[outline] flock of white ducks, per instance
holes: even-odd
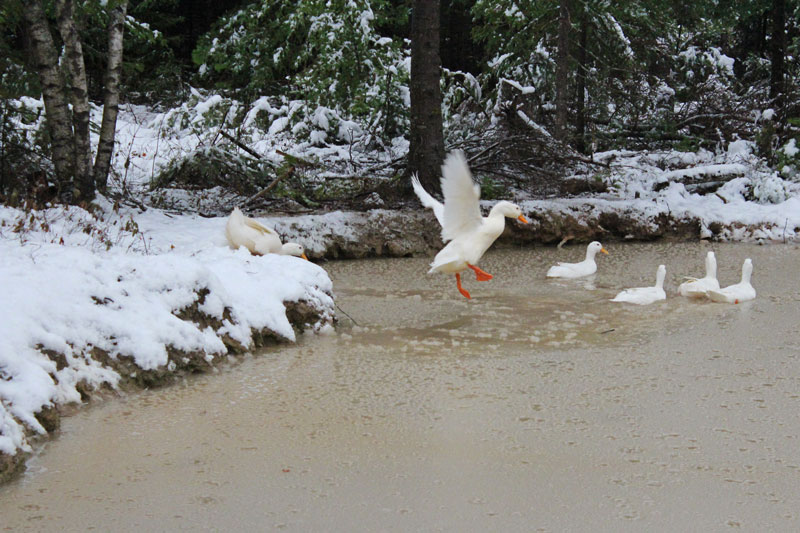
[[[441,185],[444,202],[439,202],[424,189],[416,176],[412,176],[412,186],[424,207],[431,208],[441,227],[441,238],[446,244],[435,256],[429,271],[455,275],[458,291],[469,300],[472,296],[462,287],[461,272],[471,268],[478,281],[489,281],[493,276],[476,266],[485,252],[503,232],[506,218],[512,218],[524,223],[528,223],[519,206],[507,201],[501,201],[494,205],[486,217],[482,217],[479,204],[481,188],[474,182],[465,157],[461,151],[453,151],[447,157],[442,167]],[[307,258],[302,246],[296,243],[282,243],[278,233],[251,218],[244,216],[239,208],[234,208],[226,223],[225,234],[229,245],[234,248],[245,247],[256,256],[271,253]],[[708,298],[716,302],[738,303],[754,299],[757,293],[750,283],[753,266],[750,258],[743,261],[741,282],[721,289],[716,276],[717,265],[714,253],[709,251],[705,259],[706,275],[702,278],[689,278],[678,287],[679,294],[691,298]],[[599,242],[595,241],[587,246],[585,259],[577,263],[558,263],[547,270],[547,278],[579,278],[592,275],[597,271],[596,253],[609,253]],[[666,274],[665,265],[658,265],[655,286],[631,288],[619,292],[611,301],[645,305],[667,298],[663,286]]]

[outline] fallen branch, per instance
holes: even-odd
[[[244,201],[242,205],[246,205],[258,198],[264,195],[271,190],[281,181],[288,176],[294,174],[295,170],[295,166],[293,165],[289,167],[288,166],[287,170],[279,175],[263,189],[248,198]]]
[[[262,156],[223,130],[220,130],[219,133],[224,137],[249,154],[258,159],[262,159]]]

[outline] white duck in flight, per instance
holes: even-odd
[[[432,198],[419,184],[418,180],[411,178],[415,191],[424,205],[432,208],[442,226],[441,239],[448,244],[436,254],[429,272],[438,272],[455,275],[458,289],[463,296],[470,299],[470,294],[462,287],[460,273],[468,268],[475,271],[477,281],[488,281],[493,277],[478,267],[477,264],[485,252],[501,234],[505,227],[505,218],[515,218],[524,223],[528,223],[519,206],[507,201],[501,201],[494,205],[486,217],[482,217],[479,205],[480,187],[474,182],[465,157],[461,151],[453,151],[447,157],[442,167],[441,185],[444,198],[443,205]]]

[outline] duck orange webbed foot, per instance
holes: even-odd
[[[462,295],[468,299],[471,299],[469,292],[464,289],[461,284],[461,278],[459,273],[456,273],[457,287],[459,291]]]
[[[468,264],[467,266],[475,272],[477,281],[487,281],[492,279],[493,277],[492,275],[484,271],[478,267],[473,265]]]

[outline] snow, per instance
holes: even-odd
[[[123,209],[116,211],[102,200],[97,218],[78,208],[56,208],[30,213],[7,207],[0,208],[0,282],[3,298],[0,302],[0,451],[7,454],[30,449],[23,426],[40,433],[45,431],[34,415],[45,406],[81,401],[77,386],[82,381],[94,387],[104,383],[115,387],[121,376],[92,357],[91,349],[105,350],[112,358],[130,357],[140,369],[176,368],[168,357],[168,347],[185,353],[200,353],[211,363],[228,353],[222,338],[226,335],[247,347],[253,347],[252,332],[267,328],[288,341],[295,341],[295,333],[286,316],[284,302],[305,300],[320,309],[322,316],[332,317],[332,283],[322,267],[292,256],[251,256],[245,249],[231,250],[224,239],[225,218],[203,218],[192,215],[172,216],[152,208],[142,213]],[[178,318],[175,313],[194,304],[201,289],[209,291],[198,310],[220,321],[220,327],[202,326]],[[65,356],[66,366],[60,368],[40,350],[50,350]]]
[[[796,141],[793,137],[789,142],[782,147],[781,150],[788,158],[793,158],[800,152],[800,148],[796,145]]]

